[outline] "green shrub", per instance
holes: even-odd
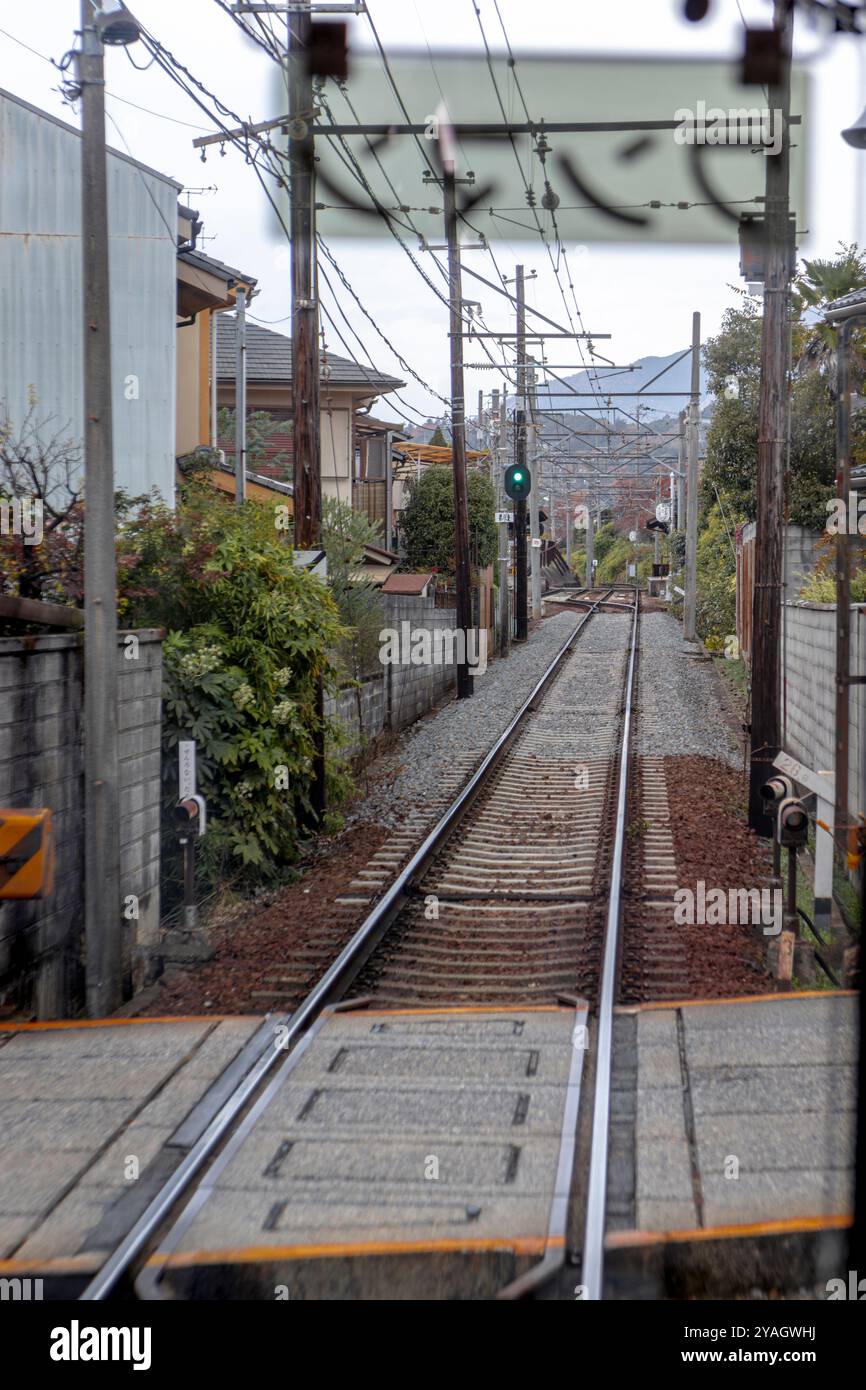
[[[407,564],[410,569],[431,571],[451,575],[455,569],[454,542],[455,516],[452,469],[440,466],[426,467],[419,477],[410,484],[408,500],[401,517],[401,532],[405,543]],[[471,560],[482,568],[492,563],[498,552],[498,535],[494,517],[495,505],[494,489],[486,473],[473,469],[467,472],[467,494]]]
[[[167,805],[176,795],[176,744],[182,738],[196,739],[199,788],[208,801],[209,822],[198,865],[208,882],[277,880],[295,859],[301,826],[309,814],[315,733],[321,726],[316,703],[316,682],[320,676],[326,690],[336,688],[338,673],[330,654],[346,636],[333,599],[322,581],[292,563],[291,538],[275,524],[281,518],[273,506],[250,501],[238,509],[205,485],[193,482],[182,488],[175,513],[153,504],[121,531],[119,553],[126,623],[165,626],[163,735],[164,783]],[[345,774],[338,760],[330,768],[331,796],[345,786]]]

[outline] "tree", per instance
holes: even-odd
[[[249,472],[258,472],[263,464],[281,469],[284,477],[291,482],[292,474],[288,453],[284,450],[273,452],[268,446],[276,434],[292,429],[285,421],[275,420],[268,411],[258,410],[248,413],[246,425],[246,467]],[[227,462],[234,463],[235,425],[235,409],[221,406],[218,413],[218,438],[227,442],[230,447],[225,450]]]
[[[34,398],[20,427],[16,429],[0,403],[0,507],[25,500],[32,506],[38,502],[42,515],[40,543],[4,525],[0,532],[0,593],[76,606],[83,597],[83,458],[80,444],[55,427],[52,417],[39,419]]]
[[[429,442],[430,446],[441,447],[449,447],[446,439],[440,426],[437,426]]]
[[[405,545],[408,567],[419,570],[431,570],[449,575],[455,574],[455,518],[452,469],[442,466],[432,466],[423,470],[420,477],[410,483],[408,501],[401,518],[400,527]],[[494,489],[487,474],[473,469],[467,472],[469,531],[473,561],[482,568],[492,563],[498,552]]]
[[[379,670],[378,656],[383,618],[382,600],[378,587],[357,575],[363,558],[365,545],[382,545],[381,527],[345,503],[325,496],[322,503],[322,545],[326,555],[328,571],[328,584],[347,634],[337,648],[337,662],[344,678],[357,681]]]

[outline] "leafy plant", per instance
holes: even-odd
[[[199,786],[209,805],[209,824],[199,861],[203,876],[213,883],[228,877],[258,882],[280,878],[296,857],[298,840],[310,811],[310,792],[316,733],[321,727],[316,691],[319,677],[327,690],[337,687],[338,672],[329,653],[347,636],[330,593],[318,578],[293,564],[290,544],[276,526],[275,507],[250,501],[238,509],[201,482],[183,486],[175,513],[157,506],[129,521],[119,536],[120,567],[124,576],[126,620],[137,625],[161,625],[169,629],[164,646],[164,784],[168,803],[176,794],[176,743],[183,737],[196,739]],[[339,762],[330,768],[332,792],[345,782]]]
[[[383,625],[383,605],[378,587],[362,577],[359,572],[365,545],[382,545],[381,527],[345,503],[324,497],[322,507],[322,544],[327,557],[329,587],[341,620],[347,631],[336,650],[337,665],[344,680],[358,680],[379,670],[379,634]]]
[[[260,471],[263,464],[279,468],[284,478],[290,481],[293,475],[287,450],[273,451],[269,446],[275,435],[291,430],[291,424],[281,420],[275,420],[269,412],[262,410],[248,412],[246,423],[246,468],[252,472]],[[220,407],[218,414],[218,437],[223,443],[227,461],[233,463],[235,456],[235,423],[236,413],[233,407]]]
[[[432,466],[423,470],[419,478],[410,483],[408,500],[401,519],[401,530],[405,544],[407,565],[411,569],[426,570],[453,575],[455,567],[454,545],[455,515],[452,470],[441,466]],[[487,474],[474,469],[467,472],[467,496],[470,541],[474,563],[482,567],[490,565],[498,552],[496,523],[494,518],[495,496],[493,487]]]

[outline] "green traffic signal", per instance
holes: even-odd
[[[514,500],[522,500],[529,496],[531,489],[531,475],[529,469],[523,465],[513,464],[505,471],[503,483],[506,494]]]

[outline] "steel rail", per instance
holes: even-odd
[[[274,1024],[275,1039],[263,1048],[262,1054],[131,1228],[80,1295],[80,1301],[104,1301],[162,1225],[180,1197],[226,1135],[271,1068],[288,1064],[290,1045],[353,980],[407,900],[412,886],[461,820],[506,751],[527,715],[553,678],[588,621],[605,601],[602,595],[576,626],[487,755],[407,864],[334,961],[287,1022]]]
[[[625,827],[628,796],[629,754],[638,627],[639,595],[636,590],[623,722],[616,814],[614,848],[609,889],[609,902],[605,933],[603,965],[598,1011],[598,1032],[592,1129],[582,1262],[582,1280],[587,1300],[601,1300],[603,1291],[604,1238],[608,1163],[613,1017],[619,946]]]

